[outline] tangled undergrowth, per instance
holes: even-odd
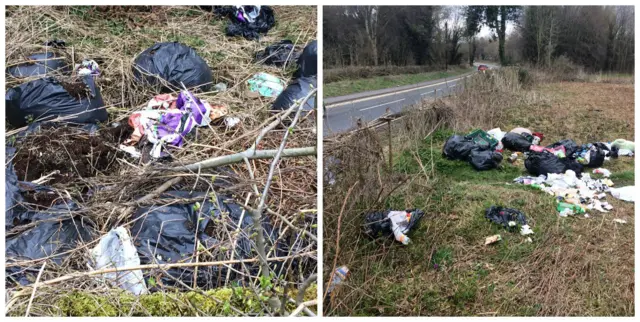
[[[226,19],[195,7],[25,6],[7,8],[5,57],[7,68],[23,63],[28,55],[43,51],[45,42],[55,39],[65,40],[67,48],[53,49],[70,67],[86,58],[95,60],[100,66],[101,74],[96,80],[109,115],[108,121],[89,130],[60,122],[39,127],[11,128],[7,123],[6,140],[16,151],[4,164],[13,167],[19,180],[46,186],[46,191],[28,187],[19,206],[33,211],[72,201],[77,208],[65,216],[80,216],[88,226],[92,237],[67,252],[65,260],[56,263],[50,259],[21,259],[7,263],[7,269],[25,268],[36,272],[45,265],[40,282],[67,276],[75,277],[38,287],[29,305],[32,288],[7,281],[9,301],[7,315],[24,315],[27,309],[32,316],[61,315],[82,315],[78,310],[67,310],[61,305],[69,295],[90,290],[108,302],[113,301],[109,294],[113,287],[107,281],[90,276],[74,276],[87,270],[90,251],[104,234],[119,226],[131,227],[133,213],[143,207],[156,209],[176,204],[191,204],[202,199],[169,197],[165,192],[176,191],[212,196],[223,195],[231,202],[257,209],[261,196],[255,193],[256,185],[261,192],[267,181],[271,159],[258,159],[200,171],[173,171],[169,169],[207,159],[238,153],[250,148],[264,127],[276,119],[270,109],[272,99],[245,97],[245,81],[258,72],[267,72],[288,82],[292,77],[295,66],[274,67],[256,63],[254,53],[283,39],[290,39],[300,50],[316,37],[316,7],[274,7],[277,25],[258,41],[227,37],[225,33]],[[130,114],[141,109],[158,93],[138,82],[133,75],[132,64],[135,56],[156,42],[178,41],[194,48],[212,69],[214,82],[226,84],[226,90],[197,93],[197,97],[212,104],[227,106],[230,116],[239,118],[240,124],[229,129],[223,122],[214,122],[208,127],[195,129],[183,146],[172,151],[171,159],[147,164],[124,153],[117,147],[132,133],[126,122]],[[295,296],[282,296],[300,287],[316,270],[316,242],[307,236],[316,234],[317,214],[316,158],[312,156],[281,159],[272,180],[263,216],[277,234],[268,238],[271,246],[285,242],[288,251],[269,278],[260,277],[257,262],[224,265],[235,274],[219,276],[219,286],[240,288],[255,295],[257,304],[236,308],[237,303],[224,298],[211,300],[223,306],[215,310],[204,310],[205,314],[244,315],[269,315],[292,311],[291,307],[276,313],[267,303],[275,298],[295,303]],[[219,248],[203,250],[200,245],[186,261],[205,262],[239,259],[233,248],[238,237],[248,238],[252,251],[247,258],[256,258],[254,236],[251,229],[231,231],[226,223],[218,235]],[[163,294],[155,305],[163,305],[164,301],[178,301],[174,315],[195,315],[203,313],[197,309],[183,311],[180,307],[192,307],[189,296],[174,296],[176,291],[203,294],[197,283],[185,285],[163,285],[160,278],[151,278],[155,294]],[[286,148],[316,147],[316,113],[309,113],[304,116],[289,135]],[[163,311],[156,307],[127,309],[111,306],[108,312],[96,308],[95,315],[150,315]],[[288,124],[281,124],[264,136],[257,149],[278,149]],[[7,230],[7,238],[13,238],[36,223]],[[20,79],[7,76],[6,87],[11,88],[34,78]],[[144,276],[162,276],[163,269],[151,269]],[[276,257],[275,245],[266,257]],[[80,95],[83,89],[67,88]]]

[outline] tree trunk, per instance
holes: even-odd
[[[500,23],[500,27],[498,28],[499,46],[499,53],[500,61],[501,65],[506,65],[505,49],[506,27],[507,12],[505,11],[507,10],[504,6],[500,6],[500,16],[501,20]]]

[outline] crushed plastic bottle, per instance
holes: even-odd
[[[338,286],[342,284],[348,277],[350,273],[348,268],[345,266],[340,266],[342,267],[337,268],[334,274],[333,280],[330,283],[327,292],[329,294]]]
[[[585,213],[585,209],[581,206],[564,202],[558,202],[557,209],[557,210],[560,214],[583,214]],[[571,213],[568,212],[570,209]]]

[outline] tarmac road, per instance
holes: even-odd
[[[324,100],[325,108],[325,114],[323,130],[323,137],[329,137],[336,134],[347,132],[355,128],[359,118],[365,124],[388,113],[395,114],[410,106],[420,102],[424,99],[446,96],[453,92],[462,88],[464,78],[476,72],[474,71],[469,73],[449,78],[436,80],[417,84],[366,92],[347,95],[339,97],[328,98]],[[497,66],[488,65],[493,69]]]

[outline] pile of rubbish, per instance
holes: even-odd
[[[556,198],[557,205],[557,209],[560,215],[564,217],[571,215],[582,214],[588,217],[587,211],[594,210],[601,212],[608,212],[614,208],[605,200],[607,192],[616,198],[627,201],[634,202],[635,196],[635,187],[630,186],[617,189],[611,187],[615,184],[607,178],[610,173],[605,169],[600,168],[593,171],[597,173],[603,174],[605,178],[601,179],[593,179],[589,173],[583,173],[581,177],[577,176],[576,172],[569,170],[562,174],[550,173],[536,177],[528,176],[518,177],[513,181],[517,183],[527,185],[550,194]]]
[[[495,149],[499,146],[499,141],[490,136],[483,131],[479,130],[470,133],[466,136],[454,135],[449,138],[446,142],[443,149],[443,156],[451,160],[457,160],[469,162],[476,170],[481,171],[493,169],[497,168],[503,159],[502,154]]]
[[[212,11],[218,15],[229,18],[229,22],[226,28],[226,35],[232,37],[241,36],[248,40],[252,40],[259,39],[261,34],[266,34],[275,24],[276,20],[272,8],[268,6],[234,5],[236,6],[200,6],[203,9]]]
[[[170,94],[161,94],[156,96],[148,102],[146,109],[132,113],[128,121],[133,130],[130,138],[121,145],[121,149],[136,158],[143,155],[134,145],[150,145],[149,154],[152,158],[156,159],[168,156],[167,146],[179,147],[183,145],[185,137],[197,126],[201,127],[207,126],[214,120],[220,119],[228,114],[227,108],[223,106],[213,106],[197,97],[191,92],[184,90],[176,97]]]
[[[405,245],[409,244],[410,240],[407,235],[412,229],[416,227],[419,222],[424,215],[423,211],[416,209],[410,209],[412,210],[400,211],[391,211],[373,212],[366,215],[364,219],[364,233],[373,238],[393,235],[397,241]]]

